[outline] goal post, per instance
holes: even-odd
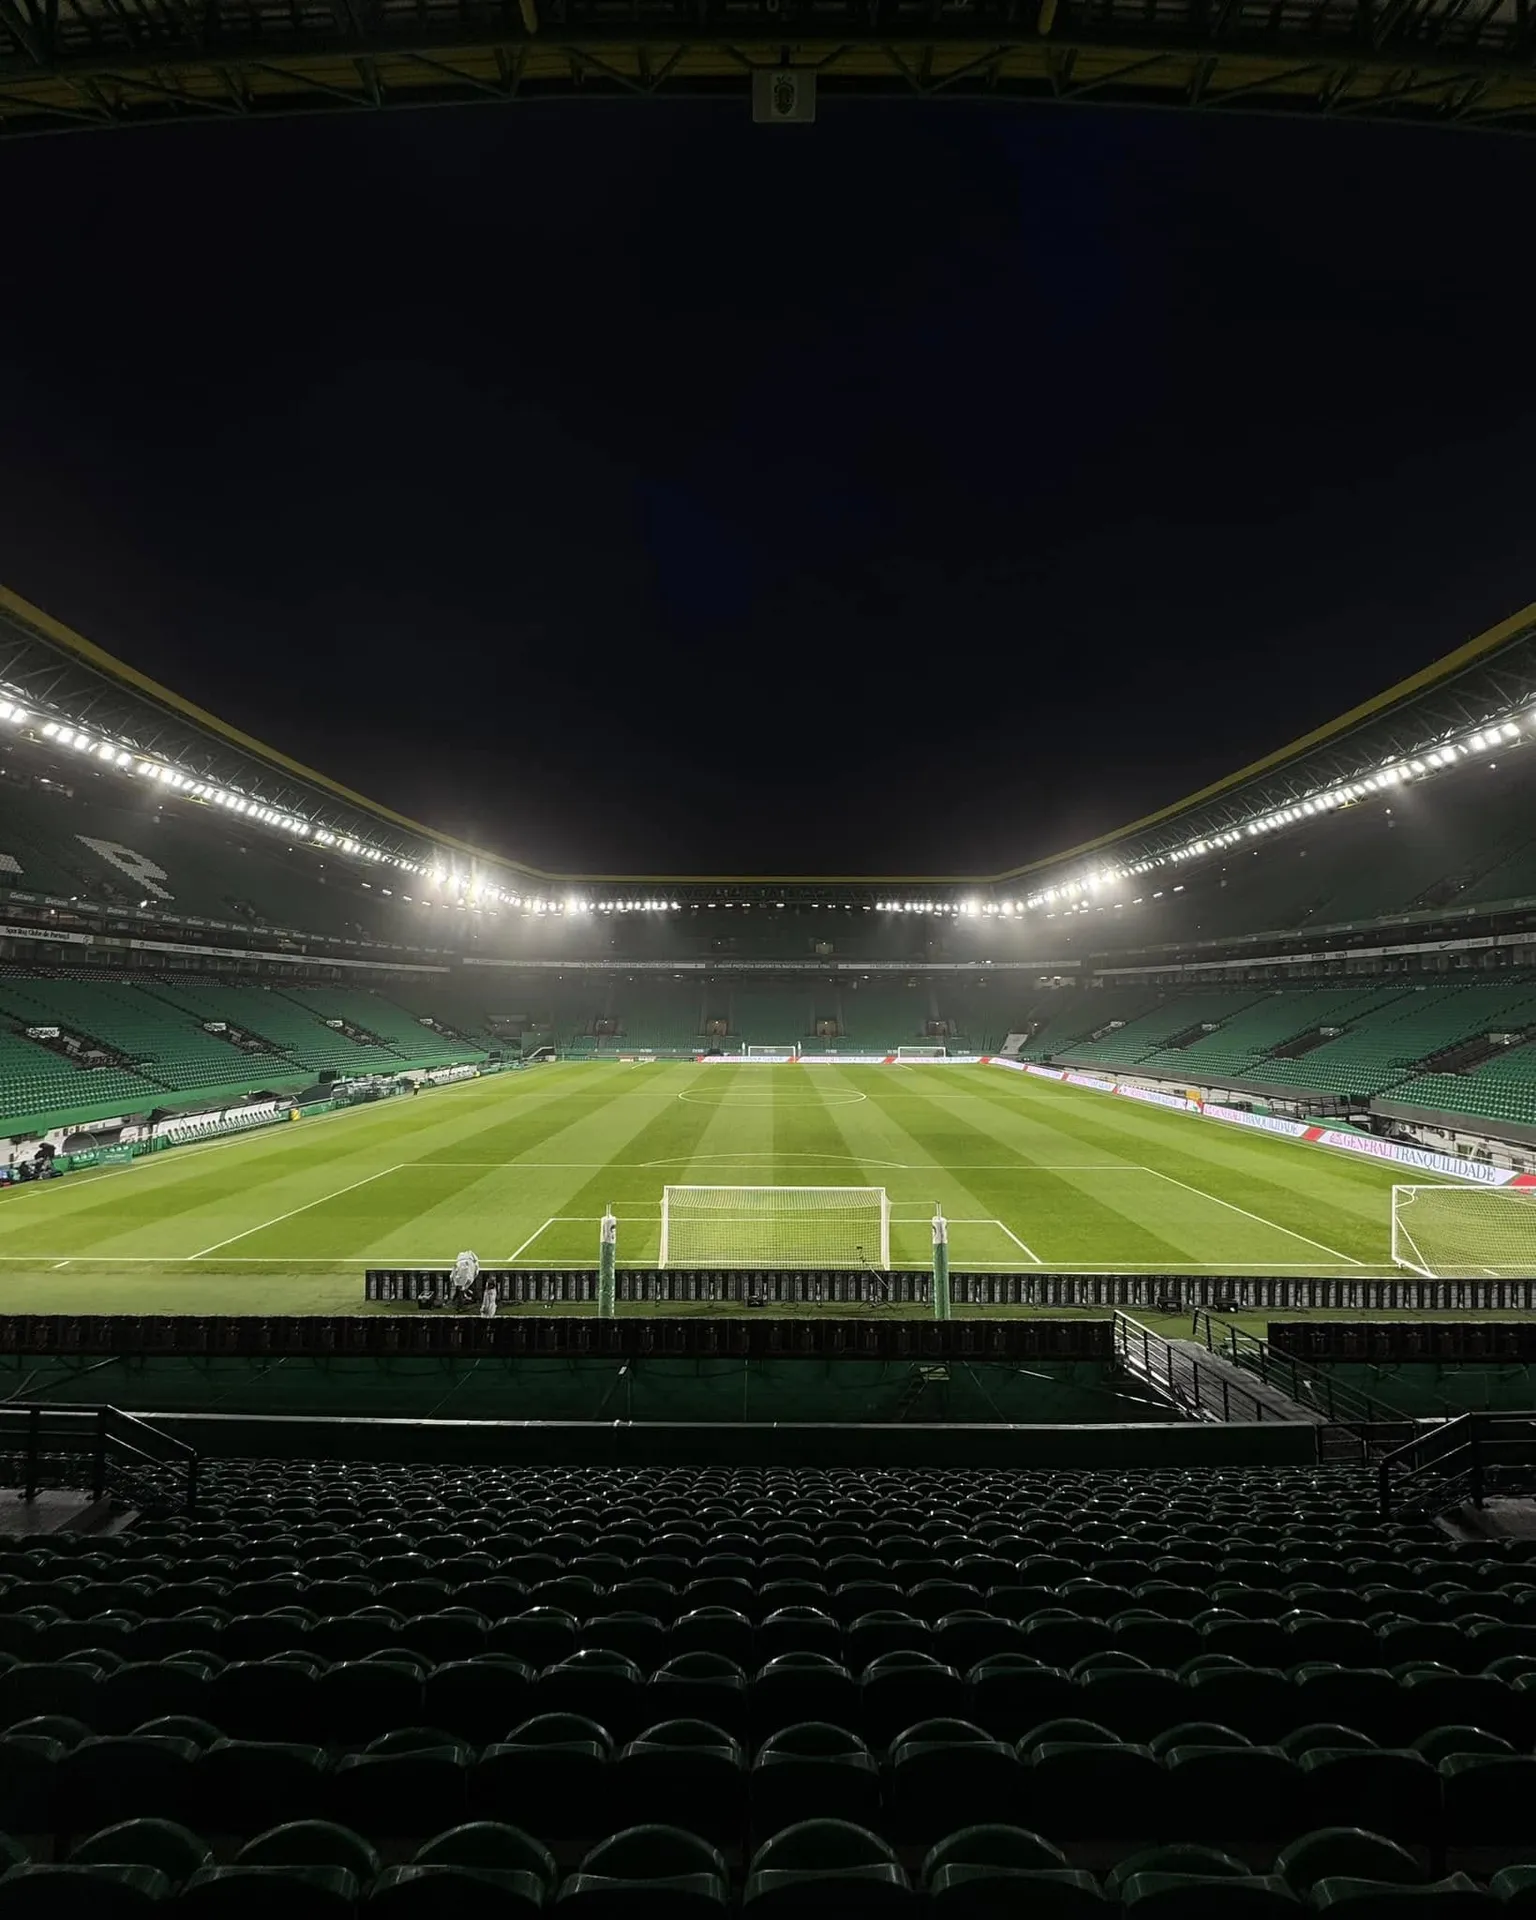
[[[896,1050],[897,1061],[921,1059],[926,1060],[947,1058],[947,1047],[942,1044],[923,1044],[921,1045],[899,1045]]]
[[[711,1186],[669,1185],[663,1189],[658,1267],[888,1269],[890,1262],[890,1202],[884,1187]]]
[[[799,1043],[782,1043],[780,1044],[749,1044],[744,1047],[744,1057],[751,1059],[785,1060],[799,1058]]]
[[[1536,1277],[1536,1189],[1446,1184],[1394,1185],[1392,1190],[1391,1255],[1394,1264],[1429,1278],[1480,1275],[1502,1278]]]

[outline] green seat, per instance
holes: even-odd
[[[1054,1728],[1068,1737],[1040,1739],[1040,1734],[1054,1729],[1038,1729],[1026,1738],[1023,1802],[1035,1827],[1056,1838],[1070,1840],[1106,1837],[1106,1821],[1112,1821],[1117,1838],[1150,1836],[1166,1829],[1167,1774],[1147,1746],[1118,1742],[1100,1727],[1088,1738],[1072,1737],[1070,1722],[1058,1722]]]
[[[834,1819],[812,1819],[787,1828],[762,1845],[751,1860],[743,1890],[742,1913],[754,1920],[854,1920],[910,1912],[915,1902],[910,1880],[890,1847],[872,1833],[851,1823]]]
[[[1487,1920],[1495,1911],[1495,1901],[1465,1874],[1455,1873],[1439,1881],[1408,1885],[1351,1877],[1326,1877],[1315,1883],[1311,1892],[1311,1905],[1332,1920]]]
[[[305,1817],[321,1805],[327,1760],[322,1748],[306,1744],[219,1739],[204,1751],[198,1770],[198,1785],[205,1824],[214,1831],[226,1830],[234,1813],[239,1829],[262,1829]]]
[[[512,1808],[530,1830],[550,1839],[581,1838],[593,1832],[592,1822],[605,1803],[607,1771],[612,1758],[613,1741],[606,1729],[584,1717],[572,1714],[546,1714],[533,1717],[511,1730],[506,1739],[484,1749],[471,1775],[471,1809],[487,1818]]]
[[[651,1726],[619,1752],[613,1771],[617,1802],[638,1826],[665,1824],[665,1816],[686,1813],[689,1830],[723,1846],[738,1842],[746,1810],[746,1768],[741,1746],[720,1728],[700,1720],[674,1719]]]
[[[1301,1920],[1295,1895],[1278,1875],[1205,1875],[1155,1870],[1136,1873],[1125,1879],[1119,1887],[1122,1909],[1139,1920],[1288,1920]]]
[[[328,1820],[302,1819],[274,1827],[248,1841],[236,1854],[236,1865],[262,1867],[312,1867],[333,1868],[350,1872],[361,1882],[368,1882],[379,1870],[380,1860],[370,1843],[351,1830]]]
[[[1094,1920],[1105,1911],[1104,1895],[1092,1874],[1070,1868],[1064,1853],[1031,1831],[999,1823],[971,1825],[947,1836],[930,1850],[922,1863],[921,1880],[929,1911],[943,1920],[993,1920],[997,1916],[1027,1912],[1037,1920]]]
[[[998,1737],[1022,1743],[1031,1730],[1072,1712],[1079,1696],[1063,1668],[1043,1664],[1033,1656],[1019,1651],[988,1656],[966,1674],[967,1716]]]
[[[1438,1769],[1442,1785],[1446,1841],[1451,1848],[1488,1847],[1532,1849],[1533,1808],[1536,1804],[1536,1757],[1509,1752],[1457,1750],[1441,1759]]]
[[[1503,1868],[1494,1874],[1489,1883],[1490,1892],[1508,1908],[1536,1913],[1536,1865],[1522,1864]]]
[[[90,1737],[66,1753],[61,1760],[57,1788],[61,1813],[67,1810],[70,1821],[88,1830],[138,1817],[156,1816],[171,1820],[187,1820],[197,1817],[195,1769],[201,1753],[194,1741],[161,1736],[125,1735]]]
[[[182,1825],[159,1818],[133,1818],[94,1833],[77,1843],[68,1854],[67,1864],[92,1867],[129,1865],[146,1866],[162,1872],[175,1889],[194,1873],[212,1863],[212,1854],[205,1841]]]
[[[886,1831],[902,1846],[932,1842],[968,1824],[1004,1823],[1019,1806],[1024,1776],[1020,1759],[1011,1745],[991,1737],[974,1724],[963,1720],[933,1719],[908,1727],[891,1745],[887,1774],[888,1806]]]
[[[1170,1806],[1178,1810],[1182,1830],[1195,1840],[1277,1840],[1292,1832],[1308,1818],[1305,1778],[1292,1759],[1278,1748],[1223,1744],[1173,1744],[1162,1754]]]
[[[342,1920],[356,1905],[363,1889],[379,1874],[379,1857],[367,1840],[339,1825],[323,1820],[299,1820],[275,1827],[249,1841],[238,1851],[232,1866],[205,1868],[189,1878],[180,1898],[196,1912],[243,1920],[280,1907],[286,1920]]]
[[[417,1723],[421,1714],[425,1666],[403,1653],[396,1657],[339,1662],[317,1677],[316,1687],[319,1718],[334,1743],[357,1746],[387,1733],[392,1729]],[[304,1738],[313,1731],[308,1725],[288,1728],[288,1738]]]
[[[438,1920],[446,1911],[469,1920],[499,1920],[500,1916],[539,1912],[553,1896],[558,1876],[554,1858],[544,1846],[516,1827],[490,1822],[472,1822],[442,1833],[420,1847],[410,1865],[387,1868],[371,1883],[366,1909],[379,1920]]]
[[[1237,1858],[1219,1849],[1191,1843],[1177,1843],[1140,1849],[1119,1862],[1106,1876],[1104,1887],[1108,1898],[1119,1900],[1127,1882],[1138,1875],[1152,1875],[1197,1880],[1246,1877],[1249,1869]]]
[[[509,1654],[483,1654],[472,1660],[456,1660],[437,1665],[427,1677],[423,1694],[423,1711],[430,1725],[440,1726],[463,1739],[483,1743],[501,1738],[526,1715],[534,1676],[526,1663]]]
[[[1319,1881],[1329,1878],[1344,1878],[1419,1885],[1427,1876],[1406,1848],[1377,1834],[1354,1827],[1334,1826],[1306,1833],[1286,1846],[1275,1859],[1274,1867],[1298,1895],[1305,1897]]]
[[[692,1719],[716,1726],[735,1738],[745,1734],[749,1717],[747,1677],[742,1668],[723,1654],[702,1650],[675,1655],[652,1673],[642,1692],[641,1711],[647,1723],[655,1720]]]
[[[1300,1754],[1297,1762],[1304,1785],[1305,1822],[1321,1826],[1340,1824],[1383,1835],[1408,1844],[1423,1844],[1425,1836],[1438,1830],[1442,1791],[1438,1774],[1421,1753],[1406,1749],[1316,1746]]]
[[[0,1737],[0,1821],[4,1828],[29,1833],[52,1829],[57,1775],[69,1750],[60,1738],[14,1730]]]
[[[690,1915],[709,1920],[728,1911],[729,1885],[725,1861],[719,1852],[695,1834],[665,1825],[644,1825],[623,1830],[593,1847],[559,1890],[557,1905],[562,1915],[568,1913],[576,1920],[648,1920],[660,1913],[686,1920]]]
[[[346,1868],[323,1865],[236,1865],[205,1868],[194,1874],[183,1887],[177,1905],[178,1914],[193,1920],[270,1920],[274,1910],[280,1910],[285,1920],[352,1920],[364,1888],[356,1875]]]
[[[815,1720],[781,1729],[762,1744],[753,1762],[750,1777],[750,1804],[754,1831],[766,1836],[825,1815],[856,1827],[878,1821],[881,1801],[879,1772],[864,1742],[847,1729]]]
[[[210,1697],[207,1666],[197,1661],[163,1661],[133,1660],[107,1675],[101,1685],[100,1722],[102,1731],[132,1732],[148,1720],[176,1715],[198,1718],[208,1714]]]
[[[359,1754],[344,1755],[337,1762],[329,1783],[330,1811],[337,1820],[383,1836],[424,1835],[460,1824],[467,1810],[467,1778],[473,1752],[466,1743],[434,1728],[409,1727],[378,1737]]]
[[[170,1899],[173,1885],[164,1873],[146,1864],[27,1864],[13,1867],[0,1876],[0,1915],[6,1920],[118,1920],[133,1920]]]
[[[314,1663],[293,1658],[231,1662],[211,1678],[205,1714],[226,1733],[234,1738],[270,1741],[313,1739],[322,1729]]]

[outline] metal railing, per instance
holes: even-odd
[[[1331,1374],[1274,1348],[1265,1340],[1202,1308],[1193,1315],[1192,1336],[1214,1354],[1219,1354],[1307,1410],[1336,1425],[1359,1426],[1380,1424],[1401,1429],[1408,1424],[1408,1415],[1333,1378]]]
[[[1217,1369],[1202,1367],[1197,1360],[1139,1322],[1117,1312],[1113,1319],[1115,1356],[1127,1373],[1194,1418],[1210,1422],[1273,1422],[1282,1417]]]
[[[1472,1412],[1432,1425],[1383,1457],[1378,1464],[1378,1498],[1382,1519],[1431,1518],[1465,1503],[1480,1509],[1491,1492],[1536,1492],[1536,1411],[1503,1413]]]
[[[0,1461],[9,1467],[24,1498],[30,1501],[46,1488],[80,1489],[99,1501],[112,1491],[137,1500],[174,1501],[191,1514],[197,1504],[200,1458],[194,1448],[135,1415],[107,1404],[91,1407],[35,1402],[0,1404]]]

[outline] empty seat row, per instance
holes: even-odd
[[[1536,1741],[1536,1661],[1518,1655],[1483,1673],[1467,1674],[1427,1660],[1388,1670],[1310,1660],[1285,1671],[1210,1653],[1171,1670],[1111,1650],[1063,1667],[1015,1651],[988,1655],[964,1670],[921,1650],[892,1648],[856,1670],[817,1650],[791,1650],[754,1667],[704,1647],[643,1664],[596,1639],[540,1666],[507,1650],[439,1659],[397,1639],[397,1624],[344,1645],[361,1623],[348,1619],[334,1640],[301,1620],[266,1620],[272,1643],[229,1661],[207,1646],[170,1650],[147,1644],[147,1629],[122,1643],[146,1657],[133,1661],[97,1646],[63,1659],[0,1665],[0,1728],[41,1713],[62,1713],[100,1731],[120,1731],[160,1712],[187,1713],[256,1737],[354,1739],[425,1719],[471,1738],[489,1738],[532,1711],[586,1712],[622,1736],[655,1718],[694,1713],[742,1734],[809,1717],[833,1717],[879,1740],[930,1714],[971,1718],[1008,1738],[1055,1716],[1095,1718],[1134,1738],[1189,1719],[1216,1719],[1263,1739],[1318,1722],[1351,1725],[1387,1745],[1444,1724],[1476,1724],[1524,1746]]]
[[[1083,1718],[1039,1724],[1013,1744],[968,1721],[932,1718],[904,1728],[879,1755],[851,1729],[818,1720],[783,1728],[751,1749],[719,1725],[684,1717],[656,1723],[621,1745],[599,1723],[571,1712],[539,1715],[480,1748],[438,1727],[400,1726],[354,1750],[327,1750],[316,1743],[229,1738],[211,1723],[165,1715],[126,1735],[97,1736],[60,1715],[39,1716],[0,1736],[0,1819],[14,1830],[74,1833],[103,1822],[156,1814],[240,1833],[269,1822],[322,1811],[381,1835],[421,1834],[472,1816],[516,1819],[546,1840],[592,1835],[618,1806],[633,1820],[669,1820],[686,1807],[691,1825],[724,1845],[825,1813],[881,1828],[902,1845],[925,1842],[967,1820],[1021,1821],[1064,1839],[1100,1840],[1169,1832],[1213,1843],[1283,1838],[1329,1820],[1370,1826],[1424,1847],[1522,1844],[1536,1799],[1536,1757],[1475,1726],[1439,1726],[1404,1748],[1380,1748],[1344,1725],[1313,1725],[1266,1746],[1216,1722],[1183,1722],[1137,1744]]]
[[[1499,1912],[1536,1910],[1536,1867],[1513,1863],[1482,1881],[1460,1872],[1432,1878],[1422,1861],[1383,1835],[1337,1827],[1301,1835],[1262,1868],[1215,1848],[1167,1843],[1131,1854],[1099,1878],[1037,1833],[1014,1824],[974,1823],[946,1835],[910,1867],[882,1838],[852,1823],[818,1818],[777,1833],[738,1865],[692,1830],[666,1823],[631,1826],[609,1834],[562,1873],[550,1851],[517,1827],[487,1821],[436,1834],[405,1864],[389,1865],[367,1839],[343,1826],[316,1820],[285,1823],[253,1838],[226,1862],[192,1830],[168,1821],[131,1821],[84,1837],[60,1863],[30,1861],[15,1843],[0,1839],[0,1920],[55,1920],[62,1912],[86,1920],[118,1920],[173,1902],[194,1912],[266,1920],[275,1905],[311,1920],[343,1920],[360,1909],[383,1920],[435,1920],[442,1913],[515,1916],[551,1909],[587,1920],[660,1920],[660,1916],[794,1915],[796,1920],[863,1920],[863,1916],[926,1912],[957,1917],[1028,1913],[1049,1920],[1092,1920],[1121,1908],[1146,1920],[1299,1920],[1304,1910],[1357,1920],[1492,1920]]]

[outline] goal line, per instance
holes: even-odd
[[[1536,1277],[1536,1188],[1466,1186],[1447,1184],[1394,1185],[1392,1190],[1391,1257],[1394,1265],[1430,1278],[1453,1277],[1471,1273],[1513,1278]]]

